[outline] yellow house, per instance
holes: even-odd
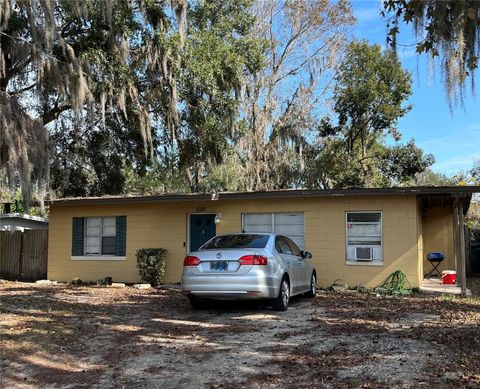
[[[275,232],[290,236],[299,246],[312,253],[320,287],[328,286],[338,280],[351,286],[375,287],[382,283],[393,271],[400,270],[405,273],[413,287],[418,287],[425,274],[432,269],[426,258],[428,252],[443,252],[446,257],[439,269],[463,270],[465,260],[461,247],[463,216],[468,209],[472,194],[480,191],[480,187],[465,186],[461,187],[421,187],[331,190],[286,190],[266,192],[204,194],[170,194],[150,196],[62,199],[50,201],[48,268],[48,278],[52,280],[67,281],[77,277],[84,281],[93,281],[108,276],[115,281],[131,283],[140,281],[135,253],[140,248],[163,248],[167,250],[165,282],[180,282],[184,256],[216,234],[235,232]]]

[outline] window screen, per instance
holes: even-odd
[[[268,233],[273,232],[287,236],[291,239],[302,249],[304,248],[304,216],[303,212],[285,212],[283,213],[249,213],[243,214],[243,231],[251,233],[254,232],[264,232]]]
[[[346,219],[347,260],[382,260],[382,216],[381,212],[347,212]]]
[[[98,254],[105,255],[115,255],[116,224],[116,217],[89,217],[85,219],[85,238],[84,242],[85,246],[85,255],[91,255]]]

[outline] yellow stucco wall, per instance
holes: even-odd
[[[373,287],[382,283],[389,274],[396,270],[401,270],[407,274],[412,286],[418,286],[421,275],[419,263],[419,222],[416,196],[357,196],[350,197],[260,200],[225,200],[198,202],[169,202],[116,205],[86,205],[78,206],[53,205],[50,210],[48,279],[66,281],[78,277],[83,280],[95,280],[109,275],[116,281],[139,282],[135,254],[138,248],[159,247],[168,249],[165,282],[177,282],[180,278],[187,242],[187,224],[188,214],[197,212],[200,208],[203,213],[222,213],[222,220],[217,226],[217,233],[237,232],[241,230],[241,214],[249,212],[304,212],[305,234],[305,249],[312,252],[320,286],[327,286],[339,279],[351,286],[362,285]],[[127,253],[125,261],[71,260],[72,217],[111,216],[127,215]],[[345,214],[347,210],[355,211],[370,210],[383,212],[383,234],[384,262],[383,266],[349,265],[345,264]]]
[[[444,270],[456,270],[455,264],[453,240],[453,216],[451,206],[442,207],[438,206],[429,209],[426,215],[422,217],[424,245],[423,260],[424,272],[427,273],[433,268],[426,258],[429,252],[442,252],[446,255],[446,259],[440,264],[439,269]]]
[[[418,254],[417,269],[419,280],[420,283],[423,279],[424,271],[424,266],[423,262],[424,254],[424,246],[423,225],[422,218],[421,205],[420,200],[417,205],[417,249]]]

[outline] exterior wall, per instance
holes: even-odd
[[[446,255],[446,259],[440,264],[439,269],[444,270],[455,270],[456,268],[455,264],[453,240],[453,214],[451,206],[441,207],[440,206],[429,209],[427,214],[422,219],[423,229],[424,249],[423,262],[424,272],[427,273],[433,268],[426,258],[429,252],[442,252]]]
[[[241,230],[241,214],[249,212],[304,212],[305,234],[305,248],[312,253],[320,286],[329,286],[337,279],[351,286],[362,285],[369,287],[379,286],[394,270],[401,270],[407,275],[412,286],[418,286],[421,275],[418,264],[419,254],[418,210],[415,196],[357,196],[353,197],[335,197],[262,200],[233,200],[168,202],[116,205],[51,206],[50,213],[49,249],[48,279],[66,281],[76,277],[86,281],[111,276],[116,281],[139,282],[135,254],[138,248],[159,247],[168,249],[165,282],[179,282],[184,259],[187,249],[188,214],[193,213],[222,213],[222,220],[217,226],[217,233],[237,232]],[[127,215],[127,253],[125,261],[71,260],[72,217],[111,216]],[[345,211],[355,211],[370,210],[383,212],[383,242],[384,262],[382,266],[364,265],[345,265]]]
[[[424,247],[423,224],[422,219],[421,204],[419,200],[417,207],[417,237],[418,259],[417,268],[419,280],[417,281],[420,283],[422,282],[424,275],[424,266],[423,262],[424,254]]]

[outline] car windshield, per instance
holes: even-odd
[[[224,235],[215,237],[205,244],[201,249],[230,249],[253,248],[264,248],[269,240],[269,235],[240,234],[234,235]]]

